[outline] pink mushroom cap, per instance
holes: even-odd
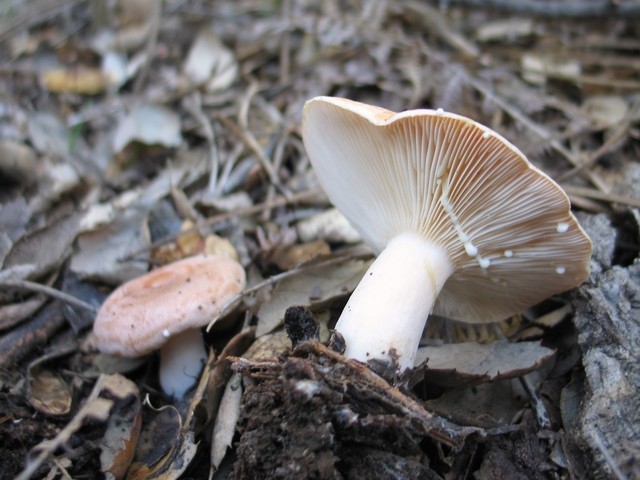
[[[138,357],[158,349],[171,338],[186,330],[201,327],[209,323],[227,303],[243,290],[246,284],[245,271],[239,263],[226,257],[198,255],[163,266],[124,284],[112,292],[101,307],[95,320],[93,329],[97,342],[97,347],[104,353],[125,357]]]

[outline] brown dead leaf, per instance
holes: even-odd
[[[276,249],[270,257],[270,261],[283,270],[288,270],[321,256],[325,256],[330,254],[330,248],[326,241],[319,239],[308,243],[290,245],[282,249]]]
[[[127,479],[131,480],[140,479],[158,479],[169,480],[178,479],[191,463],[197,451],[196,433],[206,421],[205,395],[207,390],[211,370],[216,358],[214,354],[210,353],[185,414],[177,406],[169,405],[156,409],[151,407],[155,414],[150,421],[144,426],[135,456],[135,460],[127,474]]]
[[[165,406],[158,410],[160,414],[155,419],[154,425],[151,429],[146,425],[142,435],[144,449],[149,456],[141,458],[141,450],[136,451],[136,459],[127,473],[127,479],[131,480],[140,479],[151,479],[174,480],[180,478],[195,456],[198,444],[195,440],[194,425],[188,421],[183,421],[178,410],[171,406]],[[163,454],[155,461],[149,461],[159,454]]]
[[[179,433],[182,426],[182,421],[179,411],[173,406],[169,405],[156,409],[152,407],[153,413],[151,420],[145,423],[141,432],[134,459],[127,474],[127,480],[140,480],[150,478],[157,478],[157,474],[162,470],[170,459],[175,456],[176,444]]]
[[[140,433],[142,417],[139,390],[133,382],[127,381],[121,384],[119,391],[119,398],[128,400],[124,402],[117,402],[115,410],[111,412],[105,433],[99,444],[101,452],[100,456],[101,470],[109,478],[116,480],[122,479],[130,465],[133,458]]]
[[[125,262],[121,261],[131,252],[147,246],[149,242],[149,234],[146,227],[147,220],[145,215],[132,211],[119,216],[110,224],[82,234],[78,238],[78,248],[71,260],[71,270],[83,279],[97,279],[114,284],[119,284],[136,277],[147,271],[147,262],[136,259]]]
[[[99,69],[82,67],[84,68],[58,68],[45,71],[42,76],[42,83],[45,88],[51,92],[62,92],[85,95],[95,95],[103,92],[109,84],[109,78]]]
[[[47,272],[64,261],[71,252],[71,246],[76,237],[83,214],[78,212],[57,220],[23,237],[15,243],[5,260],[4,268],[20,265],[34,265],[34,270],[29,277],[34,278]]]
[[[278,283],[272,293],[271,299],[261,305],[258,314],[258,322],[255,336],[260,336],[271,331],[283,322],[285,310],[292,305],[306,306],[312,309],[317,308],[352,292],[370,265],[372,261],[352,260],[339,265],[320,267],[315,268],[310,266],[299,274],[285,279]]]
[[[33,176],[37,168],[37,158],[33,149],[23,143],[8,139],[0,140],[0,173],[16,181],[23,183],[30,183],[35,180]]]
[[[236,425],[239,418],[243,390],[242,387],[242,375],[235,373],[227,383],[224,393],[221,400],[214,424],[213,434],[211,440],[211,464],[210,477],[215,473],[226,455],[228,448],[231,447]]]
[[[526,393],[516,380],[503,380],[470,387],[460,387],[446,392],[436,399],[426,401],[426,407],[430,411],[443,416],[461,424],[470,425],[486,428],[491,428],[501,425],[509,425],[515,416],[525,405],[527,401]]]
[[[32,406],[41,413],[54,416],[59,415],[64,415],[70,412],[72,404],[72,391],[71,387],[58,372],[51,368],[46,368],[45,365],[50,361],[73,352],[75,348],[71,349],[67,348],[44,356],[34,361],[29,365],[27,373],[28,379],[28,386],[27,397]]]
[[[512,343],[506,340],[500,340],[489,344],[471,343],[446,344],[438,346],[419,347],[415,362],[416,365],[424,365],[425,376],[431,382],[447,386],[452,386],[481,383],[520,376],[537,368],[554,354],[553,350],[542,346],[539,342],[528,342]]]

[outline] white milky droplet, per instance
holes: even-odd
[[[504,252],[504,256],[508,258],[512,257],[513,255],[513,251],[511,250],[505,250]]]
[[[567,232],[569,228],[569,224],[568,223],[560,222],[562,223],[558,223],[556,227],[557,232],[562,233]]]
[[[565,267],[561,266],[559,266],[555,268],[556,272],[556,273],[561,275],[564,274],[566,270]]]
[[[480,258],[479,256],[478,260],[481,267],[481,268],[485,269],[489,267],[491,262],[490,259],[484,258]]]
[[[464,243],[464,247],[466,252],[468,255],[473,257],[477,255],[478,251],[478,249],[469,241],[468,241]]]
[[[486,140],[487,139],[490,137],[490,133],[485,131],[482,136],[482,138]]]
[[[444,110],[442,108],[438,108],[436,111],[436,112],[438,115],[442,115],[444,114]]]
[[[168,338],[170,337],[170,333],[168,329],[164,329],[162,333],[163,337]]]

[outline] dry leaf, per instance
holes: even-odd
[[[28,146],[23,143],[7,139],[0,141],[0,174],[7,176],[9,178],[22,183],[33,183],[35,179],[34,174],[37,170],[37,158],[35,152]]]
[[[242,395],[242,376],[235,372],[227,383],[216,417],[211,442],[211,467],[210,476],[213,475],[226,455],[227,449],[231,446],[234,435],[237,422],[239,418]]]
[[[28,400],[35,409],[46,415],[64,415],[70,412],[72,401],[72,391],[70,386],[62,377],[59,373],[44,366],[47,362],[62,355],[72,353],[69,351],[47,355],[36,360],[29,365],[28,370]]]
[[[527,53],[522,56],[521,63],[522,75],[525,80],[535,85],[542,85],[552,78],[575,79],[581,74],[582,68],[578,61],[543,56],[531,53]]]
[[[51,92],[63,92],[86,95],[95,95],[103,92],[109,83],[109,79],[100,69],[88,68],[56,68],[44,72],[42,76],[42,83],[45,88]]]
[[[132,480],[152,478],[157,478],[156,474],[163,470],[170,459],[175,457],[176,444],[182,424],[182,420],[179,411],[173,406],[169,405],[156,409],[152,407],[153,413],[149,421],[145,421],[138,443],[134,460],[127,474],[127,479]]]
[[[33,265],[35,269],[31,272],[30,277],[36,277],[47,272],[64,261],[71,252],[71,246],[76,237],[83,214],[78,212],[53,222],[23,237],[15,243],[5,260],[4,268],[20,265]]]
[[[620,96],[612,96],[592,96],[587,98],[582,106],[583,110],[592,118],[594,122],[603,127],[610,127],[622,121],[627,114],[629,109],[628,102]]]
[[[446,392],[437,399],[427,401],[426,406],[430,411],[462,425],[473,425],[481,427],[490,428],[500,425],[509,425],[515,416],[525,405],[527,401],[526,393],[516,380],[504,380],[470,387],[457,388]]]
[[[266,334],[258,337],[242,356],[242,357],[254,362],[265,360],[272,360],[277,358],[282,354],[291,350],[293,344],[284,330],[280,330],[270,334]]]
[[[28,123],[28,132],[31,143],[38,152],[50,156],[64,158],[69,152],[69,130],[64,122],[59,118],[51,113],[39,111],[30,116]]]
[[[130,142],[137,141],[146,145],[160,145],[170,148],[174,148],[182,145],[180,118],[175,112],[162,106],[150,104],[141,104],[134,107],[129,114],[120,121],[114,134],[113,147],[116,152],[122,151]]]
[[[185,73],[194,84],[199,85],[207,82],[207,89],[211,91],[227,89],[233,83],[237,75],[238,70],[238,66],[232,51],[225,47],[212,30],[207,28],[200,31],[188,54],[184,67]]]
[[[534,21],[530,18],[508,18],[495,21],[483,23],[476,31],[476,38],[481,42],[494,42],[501,41],[512,42],[520,40],[524,37],[528,37],[534,35]]]
[[[298,305],[312,308],[321,306],[337,298],[345,296],[353,291],[370,265],[373,261],[351,260],[337,266],[317,267],[310,266],[299,274],[285,279],[278,283],[272,293],[270,300],[262,304],[258,312],[258,322],[256,330],[256,336],[260,336],[270,332],[283,322],[285,310],[292,305]]]
[[[119,284],[136,277],[146,272],[148,268],[147,262],[139,260],[122,261],[129,253],[146,247],[149,243],[148,233],[146,229],[146,217],[132,212],[123,216],[107,226],[82,234],[78,238],[78,250],[72,257],[70,267],[72,271],[82,279],[94,279],[113,284]]]
[[[175,406],[170,405],[157,409],[153,409],[156,413],[151,422],[144,427],[138,447],[135,460],[130,469],[127,476],[128,480],[156,479],[171,480],[180,478],[195,456],[198,445],[195,440],[195,430],[205,422],[206,410],[204,397],[207,391],[211,368],[215,360],[215,355],[210,353],[184,418]]]
[[[331,254],[329,245],[324,240],[320,239],[306,243],[290,245],[282,249],[277,249],[270,257],[270,261],[282,270],[286,271],[319,257]]]
[[[339,210],[332,208],[296,223],[296,228],[298,235],[303,242],[308,242],[317,239],[323,239],[329,242],[340,243],[357,243],[361,241],[361,237]]]
[[[554,351],[543,346],[538,342],[528,342],[512,343],[506,340],[501,340],[489,344],[469,343],[446,344],[438,346],[419,347],[414,364],[421,365],[425,363],[425,376],[430,381],[441,385],[450,386],[473,383],[480,383],[519,376],[534,370],[553,355]]]
[[[204,252],[209,255],[221,255],[234,260],[239,261],[238,252],[232,243],[226,238],[213,234],[208,234],[205,238]]]
[[[123,478],[130,465],[133,458],[140,433],[142,420],[140,396],[137,386],[131,381],[122,382],[119,392],[120,398],[128,398],[128,402],[117,402],[115,411],[111,412],[104,435],[99,444],[101,452],[100,456],[101,470],[107,479],[119,480]]]

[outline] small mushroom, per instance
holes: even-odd
[[[102,305],[96,317],[93,328],[97,347],[104,353],[125,357],[138,357],[160,348],[160,383],[164,393],[180,399],[196,382],[207,356],[200,328],[208,323],[231,300],[244,288],[246,281],[244,269],[239,263],[226,257],[197,255],[163,266],[124,284],[112,292]]]
[[[334,205],[345,215],[369,246],[380,253],[351,296],[335,327],[346,341],[346,356],[363,361],[378,359],[398,362],[398,369],[412,368],[422,331],[431,312],[459,320],[478,323],[500,321],[531,306],[552,295],[577,286],[588,276],[591,242],[570,211],[570,202],[561,188],[542,172],[530,164],[518,149],[494,131],[470,119],[443,111],[422,109],[397,113],[346,99],[330,97],[319,97],[309,100],[304,107],[302,129],[304,143],[318,179]]]

